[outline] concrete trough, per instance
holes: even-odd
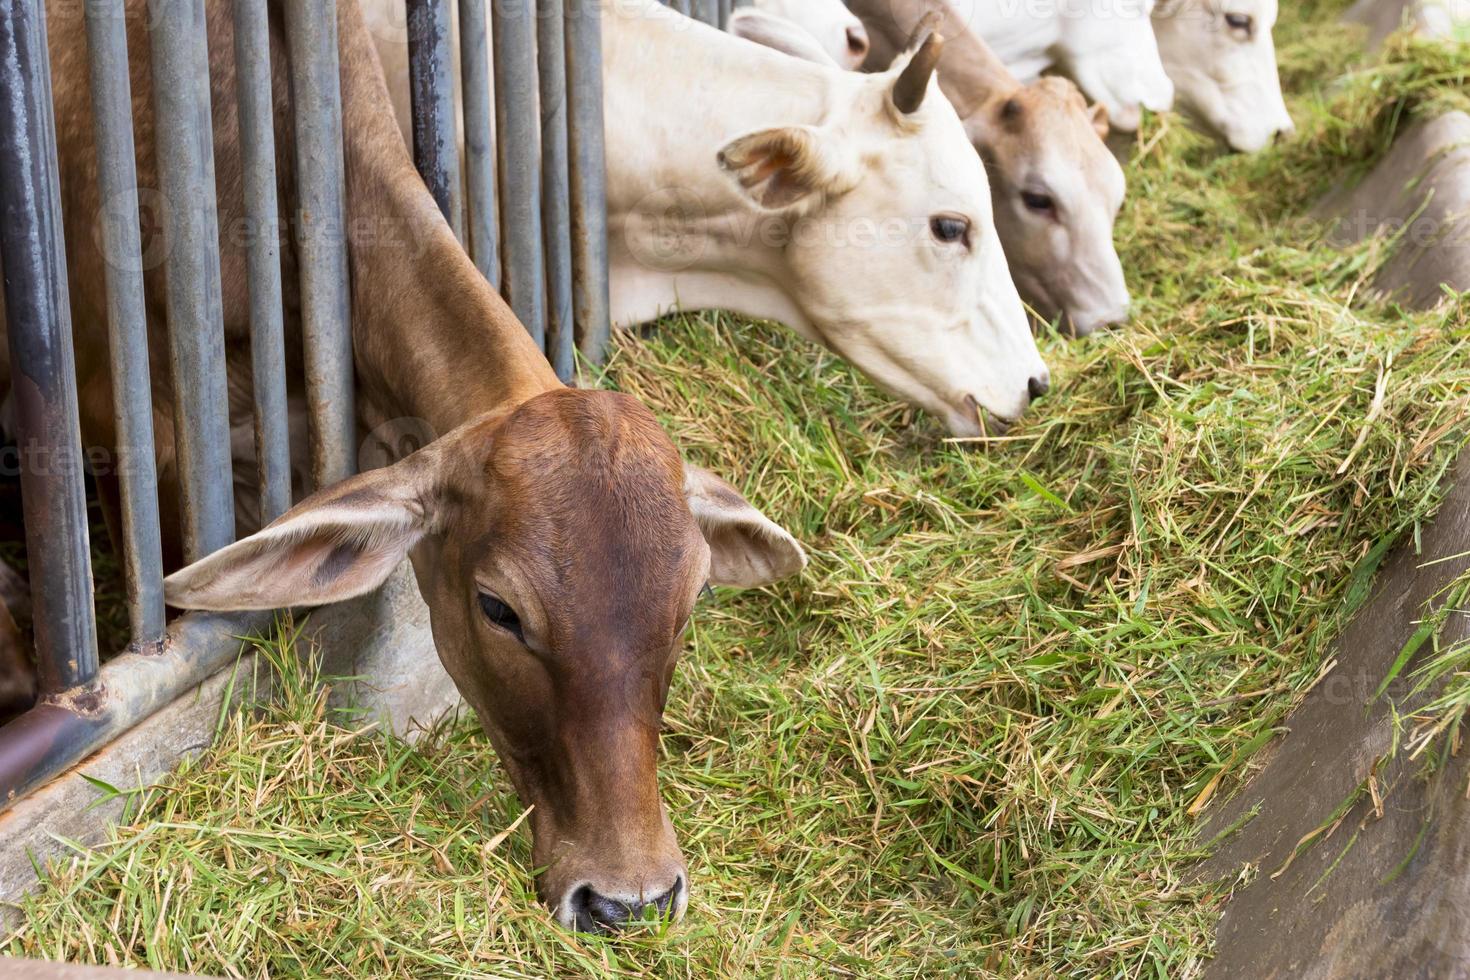
[[[1232,799],[1210,812],[1200,832],[1206,842],[1230,829],[1202,870],[1208,880],[1250,879],[1226,903],[1208,976],[1222,978],[1470,977],[1470,752],[1451,756],[1426,777],[1425,759],[1394,751],[1397,723],[1433,697],[1434,690],[1412,695],[1412,674],[1433,645],[1425,643],[1380,698],[1374,695],[1448,584],[1470,567],[1470,455],[1469,451],[1457,459],[1440,512],[1418,536],[1390,553],[1377,574],[1371,597],[1347,628],[1330,657],[1331,667],[1287,721],[1288,733],[1250,761],[1257,773]],[[1334,239],[1345,245],[1374,235],[1397,239],[1396,248],[1371,285],[1412,308],[1429,309],[1446,299],[1445,289],[1470,290],[1470,115],[1452,113],[1408,126],[1379,165],[1356,185],[1336,189],[1316,209],[1317,216],[1335,222]],[[1348,17],[1369,24],[1374,44],[1406,20],[1438,34],[1453,29],[1454,3],[1362,3]],[[1470,640],[1470,616],[1454,612],[1439,637],[1440,646]]]

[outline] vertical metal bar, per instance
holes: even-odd
[[[42,5],[31,0],[0,0],[0,207],[0,263],[4,268],[4,294],[37,650],[42,693],[53,693],[94,680],[98,667],[79,421],[61,218],[60,191],[49,70]]]
[[[406,0],[413,153],[417,169],[458,239],[464,241],[462,194],[455,121],[451,67],[451,22],[449,0]]]
[[[704,23],[714,25],[718,24],[718,0],[690,0],[690,16]]]
[[[295,0],[285,4],[289,55],[294,90],[298,195],[297,234],[301,284],[303,340],[314,488],[320,488],[350,475],[356,467],[353,450],[355,425],[348,272],[345,233],[345,188],[336,3]]]
[[[116,469],[120,484],[125,584],[132,639],[135,644],[152,644],[162,639],[165,621],[150,368],[132,118],[132,104],[124,5],[116,0],[87,0],[84,12],[87,37],[101,213],[107,315],[117,453]]]
[[[574,340],[575,321],[572,294],[572,257],[571,250],[566,87],[563,0],[538,0],[538,66],[540,81],[542,208],[547,285],[546,355],[561,381],[570,381],[575,371]]]
[[[159,182],[167,214],[166,306],[174,398],[174,440],[178,450],[186,562],[196,560],[234,541],[233,491],[226,382],[210,86],[204,0],[149,0],[151,49]]]
[[[504,265],[503,291],[508,303],[539,346],[545,346],[545,294],[540,206],[539,147],[535,53],[536,32],[534,0],[495,0],[492,4],[495,89],[497,114],[497,143],[500,183],[502,257]]]
[[[719,21],[718,25],[721,30],[727,29],[733,9],[733,4],[732,0],[719,0]]]
[[[236,68],[245,205],[249,232],[248,263],[255,440],[262,525],[269,522],[291,507],[290,453],[280,258],[280,232],[276,179],[273,96],[267,0],[236,0],[234,14]]]
[[[497,226],[495,149],[492,117],[487,0],[459,0],[459,30],[462,82],[462,101],[467,198],[467,234],[473,262],[495,289],[500,285],[500,263]]]
[[[571,208],[570,234],[574,272],[573,299],[578,345],[584,357],[592,363],[600,363],[605,356],[610,330],[607,239],[607,220],[602,79],[601,5],[598,0],[566,0],[566,72],[569,107],[568,119]]]

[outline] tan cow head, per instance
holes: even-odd
[[[1102,140],[1108,128],[1106,111],[1100,106],[1088,107],[1079,90],[1069,81],[1052,76],[971,108],[961,108],[963,122],[989,173],[997,228],[1021,296],[1046,320],[1060,319],[1063,329],[1076,337],[1127,319],[1130,298],[1113,241],[1113,226],[1127,189],[1122,168]]]
[[[1161,57],[1175,86],[1181,108],[1204,129],[1236,150],[1255,153],[1281,134],[1288,134],[1295,129],[1282,95],[1272,33],[1278,16],[1278,0],[1164,0],[1154,11],[1153,22]]]
[[[561,389],[472,421],[389,467],[361,474],[305,500],[265,529],[168,577],[167,601],[179,608],[223,610],[308,606],[343,600],[375,589],[405,556],[411,556],[442,662],[489,735],[531,816],[539,894],[565,926],[609,932],[644,914],[681,915],[689,897],[687,871],[658,790],[656,771],[661,716],[685,626],[705,583],[754,587],[799,571],[806,559],[798,543],[719,479],[684,462],[651,414],[634,399],[614,393]]]

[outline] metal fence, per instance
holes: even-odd
[[[99,664],[87,512],[43,0],[0,0],[0,253],[40,687],[38,705],[0,729],[1,809],[208,678],[236,657],[241,634],[265,626],[266,616],[193,614],[166,620],[148,345],[124,0],[80,0],[84,8],[107,266],[105,288],[122,506],[121,551],[132,642],[119,655]],[[563,378],[571,377],[575,347],[594,363],[603,356],[609,332],[602,118],[600,8],[597,0],[457,0],[465,153],[461,172],[452,93],[450,0],[405,0],[409,28],[414,158],[425,181],[481,272],[501,290]],[[148,0],[160,194],[170,203],[166,304],[185,560],[194,560],[231,542],[234,520],[205,0]],[[295,230],[313,485],[320,486],[351,474],[356,456],[337,24],[333,3],[289,0],[283,5],[294,102],[298,207]],[[209,15],[233,17],[245,213],[254,229],[247,255],[258,480],[263,521],[290,507],[291,483],[268,0],[210,4]],[[713,22],[729,13],[725,0],[695,0],[696,14]]]

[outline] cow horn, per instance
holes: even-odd
[[[918,110],[922,103],[928,88],[930,80],[937,66],[944,41],[943,37],[932,29],[925,32],[925,36],[907,65],[902,71],[894,86],[892,97],[895,106],[902,114],[911,114]]]

